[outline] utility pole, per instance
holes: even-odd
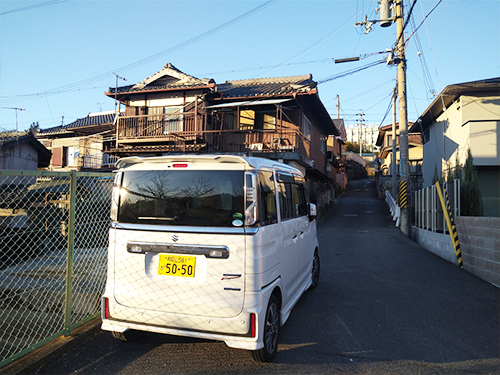
[[[397,134],[396,133],[396,105],[397,91],[395,87],[393,90],[392,107],[393,105],[392,126],[392,159],[391,163],[392,167],[392,196],[395,197],[397,196],[397,177],[398,173],[397,160],[397,147],[396,138]]]
[[[411,194],[408,194],[410,183],[409,168],[408,133],[407,99],[406,82],[406,68],[405,50],[404,23],[403,0],[396,0],[395,7],[396,12],[397,34],[396,61],[398,65],[398,85],[399,107],[399,142],[401,171],[402,173],[400,183],[401,189],[400,194],[401,216],[401,230],[407,237],[411,237],[410,202]],[[407,194],[406,199],[406,203],[403,208],[401,204],[401,194]],[[403,182],[405,185],[401,185]]]
[[[359,122],[359,156],[362,157],[362,148],[363,142],[362,131],[364,124],[364,120],[363,116],[366,114],[364,114],[361,109],[360,111],[357,115],[360,117],[357,121]]]
[[[337,119],[340,119],[340,99],[338,93],[337,95],[337,106],[336,104],[337,110]]]
[[[18,131],[18,112],[23,111],[27,111],[23,108],[9,107],[1,107],[5,109],[10,109],[15,110],[16,118],[16,134]]]
[[[403,0],[379,0],[380,19],[355,23],[355,26],[361,25],[365,26],[366,33],[369,33],[373,24],[379,22],[382,27],[389,27],[395,20],[397,28],[397,39],[395,49],[388,60],[388,64],[397,64],[398,72],[399,119],[399,144],[401,173],[399,197],[401,212],[401,230],[406,236],[411,237],[411,229],[410,210],[411,194],[408,194],[410,184],[409,165],[408,132],[407,98],[406,85],[406,68],[404,26],[404,19]],[[391,9],[394,9],[394,17],[391,17]]]

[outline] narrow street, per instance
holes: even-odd
[[[404,236],[393,224],[386,203],[377,199],[372,180],[351,181],[347,193],[337,200],[336,206],[319,224],[321,276],[318,288],[305,294],[294,309],[289,320],[281,331],[279,351],[272,364],[256,364],[247,352],[229,348],[223,343],[152,334],[147,334],[137,343],[125,343],[114,340],[108,332],[102,332],[38,368],[36,374],[282,374],[458,374],[462,373],[496,374],[500,371],[499,318],[499,289],[428,252]]]

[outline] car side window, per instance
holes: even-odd
[[[261,225],[267,225],[277,223],[277,219],[276,198],[274,180],[272,172],[261,171],[259,174],[260,188],[259,211],[259,216]]]
[[[307,203],[305,197],[305,190],[303,184],[293,184],[292,186],[293,190],[294,204],[294,216],[297,217],[303,216],[307,215]]]
[[[294,214],[293,213],[293,208],[292,189],[291,184],[279,181],[278,184],[278,192],[280,204],[281,220],[287,220],[293,218]]]

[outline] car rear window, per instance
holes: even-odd
[[[118,217],[118,221],[124,223],[164,225],[199,226],[216,226],[231,227],[243,225],[244,205],[244,172],[240,171],[158,170],[151,171],[125,171],[122,179]]]

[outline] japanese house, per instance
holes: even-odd
[[[316,185],[311,191],[315,194],[311,198],[320,206],[329,204],[335,181],[327,176],[330,163],[327,153],[327,140],[329,135],[340,136],[339,131],[319,98],[317,87],[311,75],[229,81],[219,84],[212,79],[199,79],[184,73],[168,63],[163,69],[134,85],[111,88],[105,94],[125,105],[124,116],[118,116],[116,123],[116,145],[109,151],[118,156],[137,155],[151,156],[172,153],[223,153],[244,154],[278,160],[292,165],[305,172],[310,182]]]
[[[115,145],[114,139],[115,133],[115,111],[103,112],[90,113],[86,116],[66,125],[62,125],[46,129],[39,130],[36,138],[52,152],[52,158],[49,167],[50,170],[58,171],[73,170],[111,170],[118,158],[106,151]]]

